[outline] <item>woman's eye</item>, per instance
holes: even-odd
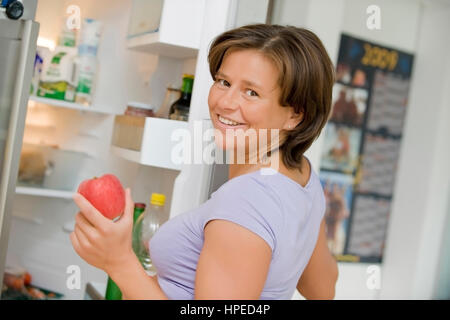
[[[222,79],[218,79],[216,80],[220,85],[225,86],[227,86],[228,88],[229,84],[226,80]]]
[[[253,97],[257,97],[258,95],[254,90],[248,89],[246,90],[246,94]]]

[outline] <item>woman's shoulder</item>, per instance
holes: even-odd
[[[240,175],[229,180],[225,183],[217,190],[212,194],[211,198],[214,198],[227,201],[235,200],[249,200],[254,199],[257,203],[261,203],[266,200],[270,200],[275,203],[281,204],[281,200],[277,195],[272,192],[270,179],[268,174],[264,172],[261,168],[260,170]],[[271,176],[274,173],[270,173]]]
[[[212,194],[205,211],[201,225],[202,230],[210,220],[219,219],[230,221],[242,226],[263,238],[268,243],[272,250],[275,250],[278,234],[280,233],[283,221],[283,207],[278,196],[269,189],[264,179],[260,179],[257,172],[250,173],[238,176],[229,180],[216,191]]]

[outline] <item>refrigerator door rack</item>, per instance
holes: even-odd
[[[143,18],[140,11],[145,12],[147,6],[152,5],[145,1],[135,1],[135,6],[130,21],[127,44],[128,49],[180,59],[194,58],[197,56],[200,42],[206,0],[189,1],[181,0],[164,0],[160,9],[161,1],[155,1],[153,5],[155,13],[161,12],[159,25],[158,26],[157,15],[150,17],[154,21],[141,22],[137,20]],[[142,24],[152,26],[149,31],[141,34],[135,35],[133,31],[133,26]],[[143,7],[140,10],[139,6]]]
[[[181,164],[175,163],[172,158],[172,150],[178,142],[172,139],[172,133],[176,130],[180,129],[188,130],[188,122],[172,120],[160,118],[148,117],[116,116],[113,130],[111,151],[116,155],[125,159],[144,165],[176,170],[181,170]]]

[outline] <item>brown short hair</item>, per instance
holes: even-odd
[[[319,136],[329,117],[331,108],[332,90],[335,79],[334,67],[329,56],[320,39],[312,32],[306,29],[292,26],[287,26],[259,24],[245,26],[224,32],[215,38],[209,50],[208,61],[213,80],[221,65],[226,52],[232,50],[256,49],[260,51],[276,65],[279,71],[278,84],[281,90],[280,101],[280,106],[292,106],[296,113],[304,112],[303,120],[297,127],[290,131],[286,132],[286,138],[280,147],[284,164],[289,168],[301,168],[301,160],[304,153]]]

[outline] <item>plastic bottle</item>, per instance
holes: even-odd
[[[161,219],[164,209],[165,199],[165,195],[156,193],[152,193],[149,209],[137,219],[136,223],[134,226],[134,232],[139,239],[139,244],[138,242],[135,248],[135,252],[139,260],[149,275],[153,275],[157,272],[153,265],[150,257],[149,244],[150,240],[159,228],[161,224]]]
[[[92,98],[95,87],[98,65],[97,58],[94,56],[86,55],[82,55],[77,58],[78,83],[76,89],[76,96],[75,101],[76,103],[88,106],[92,104]]]
[[[83,20],[78,47],[78,56],[76,65],[77,73],[77,80],[75,101],[76,103],[88,106],[92,104],[93,95],[95,90],[99,66],[97,57],[97,53],[102,30],[102,22],[88,18]]]
[[[133,250],[138,257],[139,259],[140,245],[140,237],[142,225],[141,220],[139,220],[142,216],[145,210],[146,206],[144,203],[136,203],[135,206],[133,221],[134,221],[133,227],[132,238],[132,244]]]

